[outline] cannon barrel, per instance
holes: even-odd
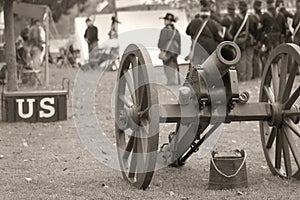
[[[231,66],[235,64],[239,61],[241,57],[241,53],[240,49],[236,43],[230,41],[226,41],[219,44],[214,52],[206,59],[202,65],[203,68],[206,73],[210,76],[214,75],[215,77],[216,73],[218,73],[223,77],[229,70]],[[214,65],[215,66],[217,67],[215,69]]]

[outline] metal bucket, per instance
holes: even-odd
[[[239,188],[248,186],[247,172],[246,167],[246,160],[247,156],[244,150],[235,150],[242,156],[216,156],[217,152],[212,152],[212,156],[210,165],[209,184],[209,189],[218,190]]]

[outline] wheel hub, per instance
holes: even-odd
[[[120,112],[120,119],[119,128],[124,130],[128,128],[132,128],[139,126],[141,122],[141,120],[138,113],[138,108],[135,106],[131,106],[130,108],[126,108]]]
[[[128,109],[128,114],[130,125],[132,125],[132,127],[138,125],[140,125],[141,120],[140,119],[138,112],[138,108],[135,106],[133,106]]]
[[[283,122],[283,105],[281,104],[275,103],[277,104],[273,104],[271,105],[272,117],[270,121],[269,120],[269,125],[272,126],[276,126],[274,127],[280,128],[282,126]]]

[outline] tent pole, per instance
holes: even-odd
[[[116,18],[117,19],[118,19],[117,12],[116,4],[116,0],[113,0],[113,9],[114,15]]]
[[[49,17],[49,13],[47,9],[46,18],[46,39],[45,43],[46,41],[45,58],[45,75],[44,80],[45,78],[44,82],[45,80],[45,86],[48,86],[49,84],[49,22],[50,18]]]

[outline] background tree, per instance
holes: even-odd
[[[5,55],[7,67],[8,77],[8,86],[7,90],[10,91],[15,91],[18,89],[17,84],[17,75],[16,54],[15,46],[14,27],[14,23],[13,4],[13,0],[4,0],[4,13],[5,33]]]
[[[5,38],[5,57],[7,66],[8,78],[7,76],[8,82],[8,86],[7,91],[14,91],[18,90],[17,78],[17,74],[16,51],[15,42],[14,17],[14,13],[13,6],[14,0],[0,0],[0,5],[3,5],[4,14],[5,34],[4,32]],[[26,3],[41,4],[49,6],[53,13],[53,17],[55,21],[59,20],[60,16],[67,13],[69,9],[73,7],[75,4],[79,5],[84,4],[85,0],[69,0],[65,1],[61,0],[56,1],[52,0],[18,0],[18,1]]]
[[[84,4],[88,1],[86,0],[21,0],[21,2],[28,3],[44,5],[50,6],[49,7],[52,12],[53,18],[55,22],[57,22],[63,14],[68,14],[69,9],[73,8],[75,4],[76,5],[80,8],[81,12],[84,8]]]

